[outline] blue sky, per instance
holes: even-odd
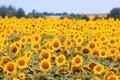
[[[12,5],[17,8],[22,8],[24,9],[26,13],[30,12],[34,9],[38,11],[39,12],[46,12],[44,11],[58,13],[60,12],[63,13],[61,12],[74,13],[88,14],[95,13],[109,13],[110,10],[115,7],[120,7],[120,0],[0,0],[0,6],[5,5],[5,6]]]

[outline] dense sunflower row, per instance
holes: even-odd
[[[10,18],[6,17],[4,19],[0,17],[0,78],[6,80],[61,80],[119,80],[120,78],[120,31],[120,20],[115,20],[111,18],[107,20],[101,19],[99,19],[95,21],[90,20],[90,21],[70,19],[65,18],[63,19],[56,19],[45,17],[47,18],[18,18],[14,17]]]

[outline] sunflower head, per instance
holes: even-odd
[[[52,67],[51,63],[47,60],[45,59],[41,61],[40,64],[40,70],[44,72],[48,72]]]
[[[104,66],[102,64],[98,64],[94,66],[96,67],[93,68],[93,70],[95,74],[99,74],[103,73],[104,69]]]
[[[27,61],[25,57],[21,57],[17,59],[16,62],[17,66],[19,69],[23,69],[27,67]]]
[[[116,75],[112,75],[108,77],[107,80],[119,80],[118,76]]]
[[[5,66],[4,69],[5,67],[4,72],[7,72],[9,74],[16,74],[16,64],[12,62],[8,62]]]
[[[45,59],[50,59],[51,58],[51,54],[50,54],[49,50],[42,49],[42,51],[43,52],[39,53],[39,57]]]
[[[76,55],[72,60],[72,65],[75,65],[77,67],[81,66],[83,62],[83,60],[82,56],[78,55]]]
[[[25,80],[26,77],[24,73],[20,73],[18,74],[19,78],[20,79]]]
[[[58,56],[57,56],[55,60],[56,64],[58,67],[64,65],[66,62],[66,56],[62,54]]]

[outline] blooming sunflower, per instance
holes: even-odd
[[[5,65],[4,70],[4,71],[8,73],[9,74],[16,74],[16,64],[12,62],[9,62]]]
[[[39,55],[40,58],[49,59],[51,58],[51,54],[50,54],[49,50],[42,49],[42,51]]]
[[[57,56],[55,60],[56,64],[58,67],[65,64],[66,62],[66,56],[62,54],[58,55],[60,56]]]
[[[44,72],[48,72],[52,67],[51,63],[47,60],[45,59],[41,61],[40,64],[40,70]]]
[[[107,58],[108,55],[106,50],[103,49],[98,51],[100,52],[98,54],[100,59],[101,58]]]
[[[118,76],[116,75],[110,75],[112,76],[108,76],[107,80],[119,80]]]
[[[33,52],[29,51],[31,50],[26,50],[28,51],[25,51],[24,55],[27,60],[30,60],[32,56]]]
[[[59,38],[55,38],[52,43],[54,50],[56,50],[60,48],[61,48],[61,42]]]
[[[16,62],[17,66],[19,69],[23,69],[27,67],[27,61],[25,57],[21,57],[17,59]]]
[[[95,76],[97,77],[95,77],[90,80],[100,80],[99,77]]]
[[[115,57],[115,62],[116,60],[119,64],[120,62],[120,54],[117,54]]]
[[[78,55],[76,55],[72,60],[72,64],[76,66],[77,67],[79,67],[81,64],[82,66],[83,60],[82,56]]]
[[[94,66],[96,67],[93,68],[93,70],[95,74],[99,74],[103,73],[104,69],[104,66],[102,64],[98,64]]]
[[[19,78],[20,79],[25,80],[26,76],[25,77],[25,73],[20,73],[18,74]]]

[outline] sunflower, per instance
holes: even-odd
[[[32,37],[33,41],[36,42],[40,42],[41,39],[39,35],[37,34],[33,34]]]
[[[58,67],[64,65],[66,62],[66,56],[62,54],[58,55],[60,56],[57,56],[55,60],[56,64]]]
[[[95,76],[97,77],[94,77],[90,80],[100,80],[99,77]]]
[[[21,80],[19,79],[15,77],[14,76],[13,80]]]
[[[76,46],[75,51],[78,52],[82,50],[82,46]]]
[[[28,50],[26,51],[25,51],[24,55],[27,60],[30,60],[33,54],[34,53],[29,50]]]
[[[106,69],[103,75],[105,76],[103,76],[104,80],[105,80],[109,77],[108,76],[114,75],[114,72],[113,72],[108,69]]]
[[[25,80],[26,76],[25,77],[25,73],[20,73],[18,74],[19,78],[19,79],[24,80]]]
[[[101,50],[99,50],[98,54],[99,58],[107,58],[108,54],[107,55],[108,51],[103,49]]]
[[[83,57],[79,55],[76,55],[72,60],[72,65],[75,65],[77,67],[81,66],[83,62]]]
[[[57,74],[61,77],[67,74],[69,74],[69,71],[63,68],[59,68],[56,72],[56,74]]]
[[[119,64],[120,62],[120,54],[117,54],[115,57],[115,62],[116,60]]]
[[[82,53],[85,54],[86,54],[90,55],[91,53],[89,48],[85,47],[82,49]]]
[[[10,51],[13,55],[14,53],[14,56],[18,56],[20,49],[21,48],[19,48],[15,45],[14,44],[10,46]]]
[[[113,37],[109,39],[108,44],[108,45],[113,46],[114,46],[116,45],[116,41],[115,37]]]
[[[32,37],[31,36],[27,36],[26,39],[26,43],[31,44],[32,42]]]
[[[51,58],[51,52],[50,54],[49,50],[42,49],[42,51],[43,52],[39,53],[39,56],[40,58],[49,59]]]
[[[3,39],[2,41],[2,45],[5,47],[9,45],[9,43],[7,39]]]
[[[51,63],[47,60],[45,59],[41,61],[40,64],[40,70],[44,72],[48,72],[52,67]]]
[[[5,72],[7,72],[9,74],[16,74],[16,64],[12,62],[8,62],[5,66],[4,68]]]
[[[61,43],[60,39],[56,38],[55,38],[52,43],[54,50],[56,50],[61,48]]]
[[[106,35],[101,35],[99,38],[99,42],[101,43],[105,43],[107,40],[107,39]]]
[[[27,40],[26,36],[24,36],[20,38],[21,45],[22,44],[26,44]]]
[[[113,57],[114,55],[115,57],[116,53],[118,53],[118,50],[115,48],[110,48],[108,54]]]
[[[1,60],[1,63],[4,67],[5,64],[9,62],[13,62],[12,58],[9,56],[3,56]]]
[[[96,43],[94,42],[89,42],[87,46],[90,50],[91,51],[95,50],[96,48]]]
[[[64,43],[66,48],[71,48],[73,44],[74,43],[70,40],[72,39],[66,38],[65,42]]]
[[[76,46],[81,46],[84,40],[84,38],[80,36],[79,35],[76,39],[75,37]]]
[[[27,61],[25,57],[21,57],[17,59],[16,62],[17,66],[19,69],[23,69],[27,67]]]
[[[107,80],[119,80],[119,77],[116,75],[110,75],[112,76],[108,76]]]
[[[86,69],[93,70],[96,65],[96,63],[94,62],[90,62],[86,67],[88,68]]]
[[[104,69],[104,66],[102,64],[98,64],[94,66],[96,67],[93,68],[93,70],[95,74],[99,74],[103,73]]]
[[[37,50],[35,51],[41,50],[41,46],[39,42],[34,42],[32,43],[31,44],[31,49],[33,50]]]
[[[44,45],[46,45],[46,49],[50,51],[51,52],[55,51],[54,50],[53,44],[49,41]]]

